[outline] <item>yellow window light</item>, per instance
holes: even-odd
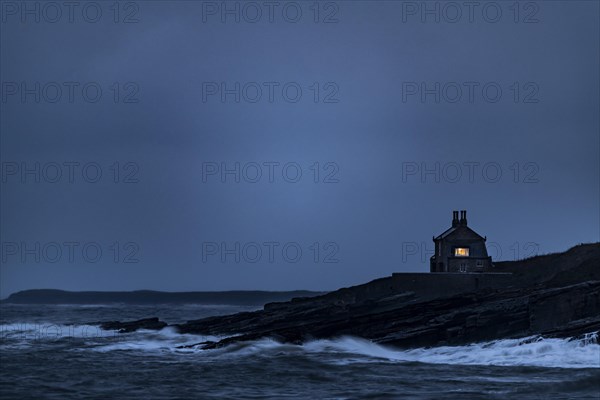
[[[455,248],[454,256],[464,257],[468,257],[469,255],[469,248]]]

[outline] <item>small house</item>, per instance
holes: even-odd
[[[486,237],[483,237],[467,226],[467,221],[466,210],[461,210],[459,219],[459,211],[453,211],[452,226],[444,232],[438,236],[433,238],[435,246],[434,254],[430,260],[430,272],[450,272],[454,273],[481,272],[486,272],[491,270],[492,266],[492,261],[487,252],[486,245]]]

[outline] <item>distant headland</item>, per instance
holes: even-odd
[[[52,289],[36,289],[17,292],[12,294],[0,303],[21,304],[111,304],[115,303],[136,305],[151,304],[189,304],[222,305],[261,306],[267,303],[286,301],[296,297],[311,297],[323,294],[325,292],[305,291],[301,290],[293,291],[223,291],[173,292],[151,291],[152,290],[127,291],[85,291],[77,292]]]

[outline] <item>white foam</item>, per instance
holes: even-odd
[[[310,341],[301,346],[282,344],[270,339],[264,339],[242,343],[234,343],[226,347],[208,351],[200,350],[201,353],[210,353],[214,357],[243,357],[255,355],[268,356],[278,354],[296,355],[304,353],[306,355],[335,355],[335,357],[325,357],[320,361],[340,365],[370,362],[417,362],[435,364],[550,367],[555,368],[600,368],[600,348],[597,335],[591,334],[585,338],[577,340],[561,339],[545,339],[533,337],[518,339],[510,339],[479,343],[463,346],[445,346],[404,350],[376,344],[368,340],[352,337],[343,337],[338,339]]]
[[[16,340],[33,341],[56,340],[64,338],[73,338],[88,339],[110,337],[114,336],[116,332],[103,330],[97,326],[87,325],[68,325],[49,323],[12,323],[10,324],[0,324],[0,340]]]
[[[20,347],[42,342],[54,341],[66,338],[79,339],[83,345],[80,349],[104,352],[124,350],[129,351],[187,353],[202,354],[203,357],[244,357],[259,354],[320,355],[335,354],[336,357],[326,357],[325,362],[340,364],[350,364],[358,362],[418,362],[436,364],[552,367],[563,368],[600,368],[600,345],[596,334],[589,334],[585,338],[576,340],[535,338],[509,339],[478,343],[464,346],[445,346],[404,350],[376,344],[367,340],[351,337],[327,340],[316,340],[308,342],[301,346],[282,344],[270,339],[232,344],[223,348],[205,351],[193,344],[209,341],[218,341],[224,337],[186,334],[180,334],[170,326],[158,331],[146,330],[123,334],[112,331],[105,331],[96,326],[84,325],[71,325],[14,323],[12,324],[0,324],[0,346]],[[182,346],[192,346],[188,348],[178,348]]]
[[[194,352],[197,350],[193,347],[189,348],[178,348],[181,346],[191,346],[198,343],[209,341],[218,341],[223,337],[187,334],[179,334],[174,327],[166,327],[158,331],[148,330],[141,330],[132,333],[126,334],[128,336],[117,336],[114,342],[97,346],[93,348],[94,351],[105,352],[120,350],[127,350],[153,352],[157,351],[176,352]]]
[[[308,343],[304,346],[308,352],[336,352],[353,354],[396,362],[419,362],[437,364],[481,365],[512,366],[527,366],[573,368],[600,368],[600,347],[597,336],[593,334],[581,340],[528,338],[522,339],[510,339],[479,343],[463,346],[447,346],[401,350],[375,344],[366,340],[347,337],[334,340],[321,340]]]

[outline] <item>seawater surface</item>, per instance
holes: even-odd
[[[171,328],[122,334],[101,330],[93,324],[98,321],[119,320],[124,321],[157,316],[170,324],[206,317],[256,309],[251,307],[180,305],[135,306],[129,305],[53,305],[4,305],[0,306],[0,399],[106,399],[110,398],[175,399],[540,399],[598,399],[600,395],[600,348],[596,335],[573,340],[530,338],[502,340],[455,347],[449,346],[400,350],[352,337],[311,341],[301,346],[278,343],[268,339],[236,344],[213,351],[178,347],[218,338],[198,335],[180,335]]]

